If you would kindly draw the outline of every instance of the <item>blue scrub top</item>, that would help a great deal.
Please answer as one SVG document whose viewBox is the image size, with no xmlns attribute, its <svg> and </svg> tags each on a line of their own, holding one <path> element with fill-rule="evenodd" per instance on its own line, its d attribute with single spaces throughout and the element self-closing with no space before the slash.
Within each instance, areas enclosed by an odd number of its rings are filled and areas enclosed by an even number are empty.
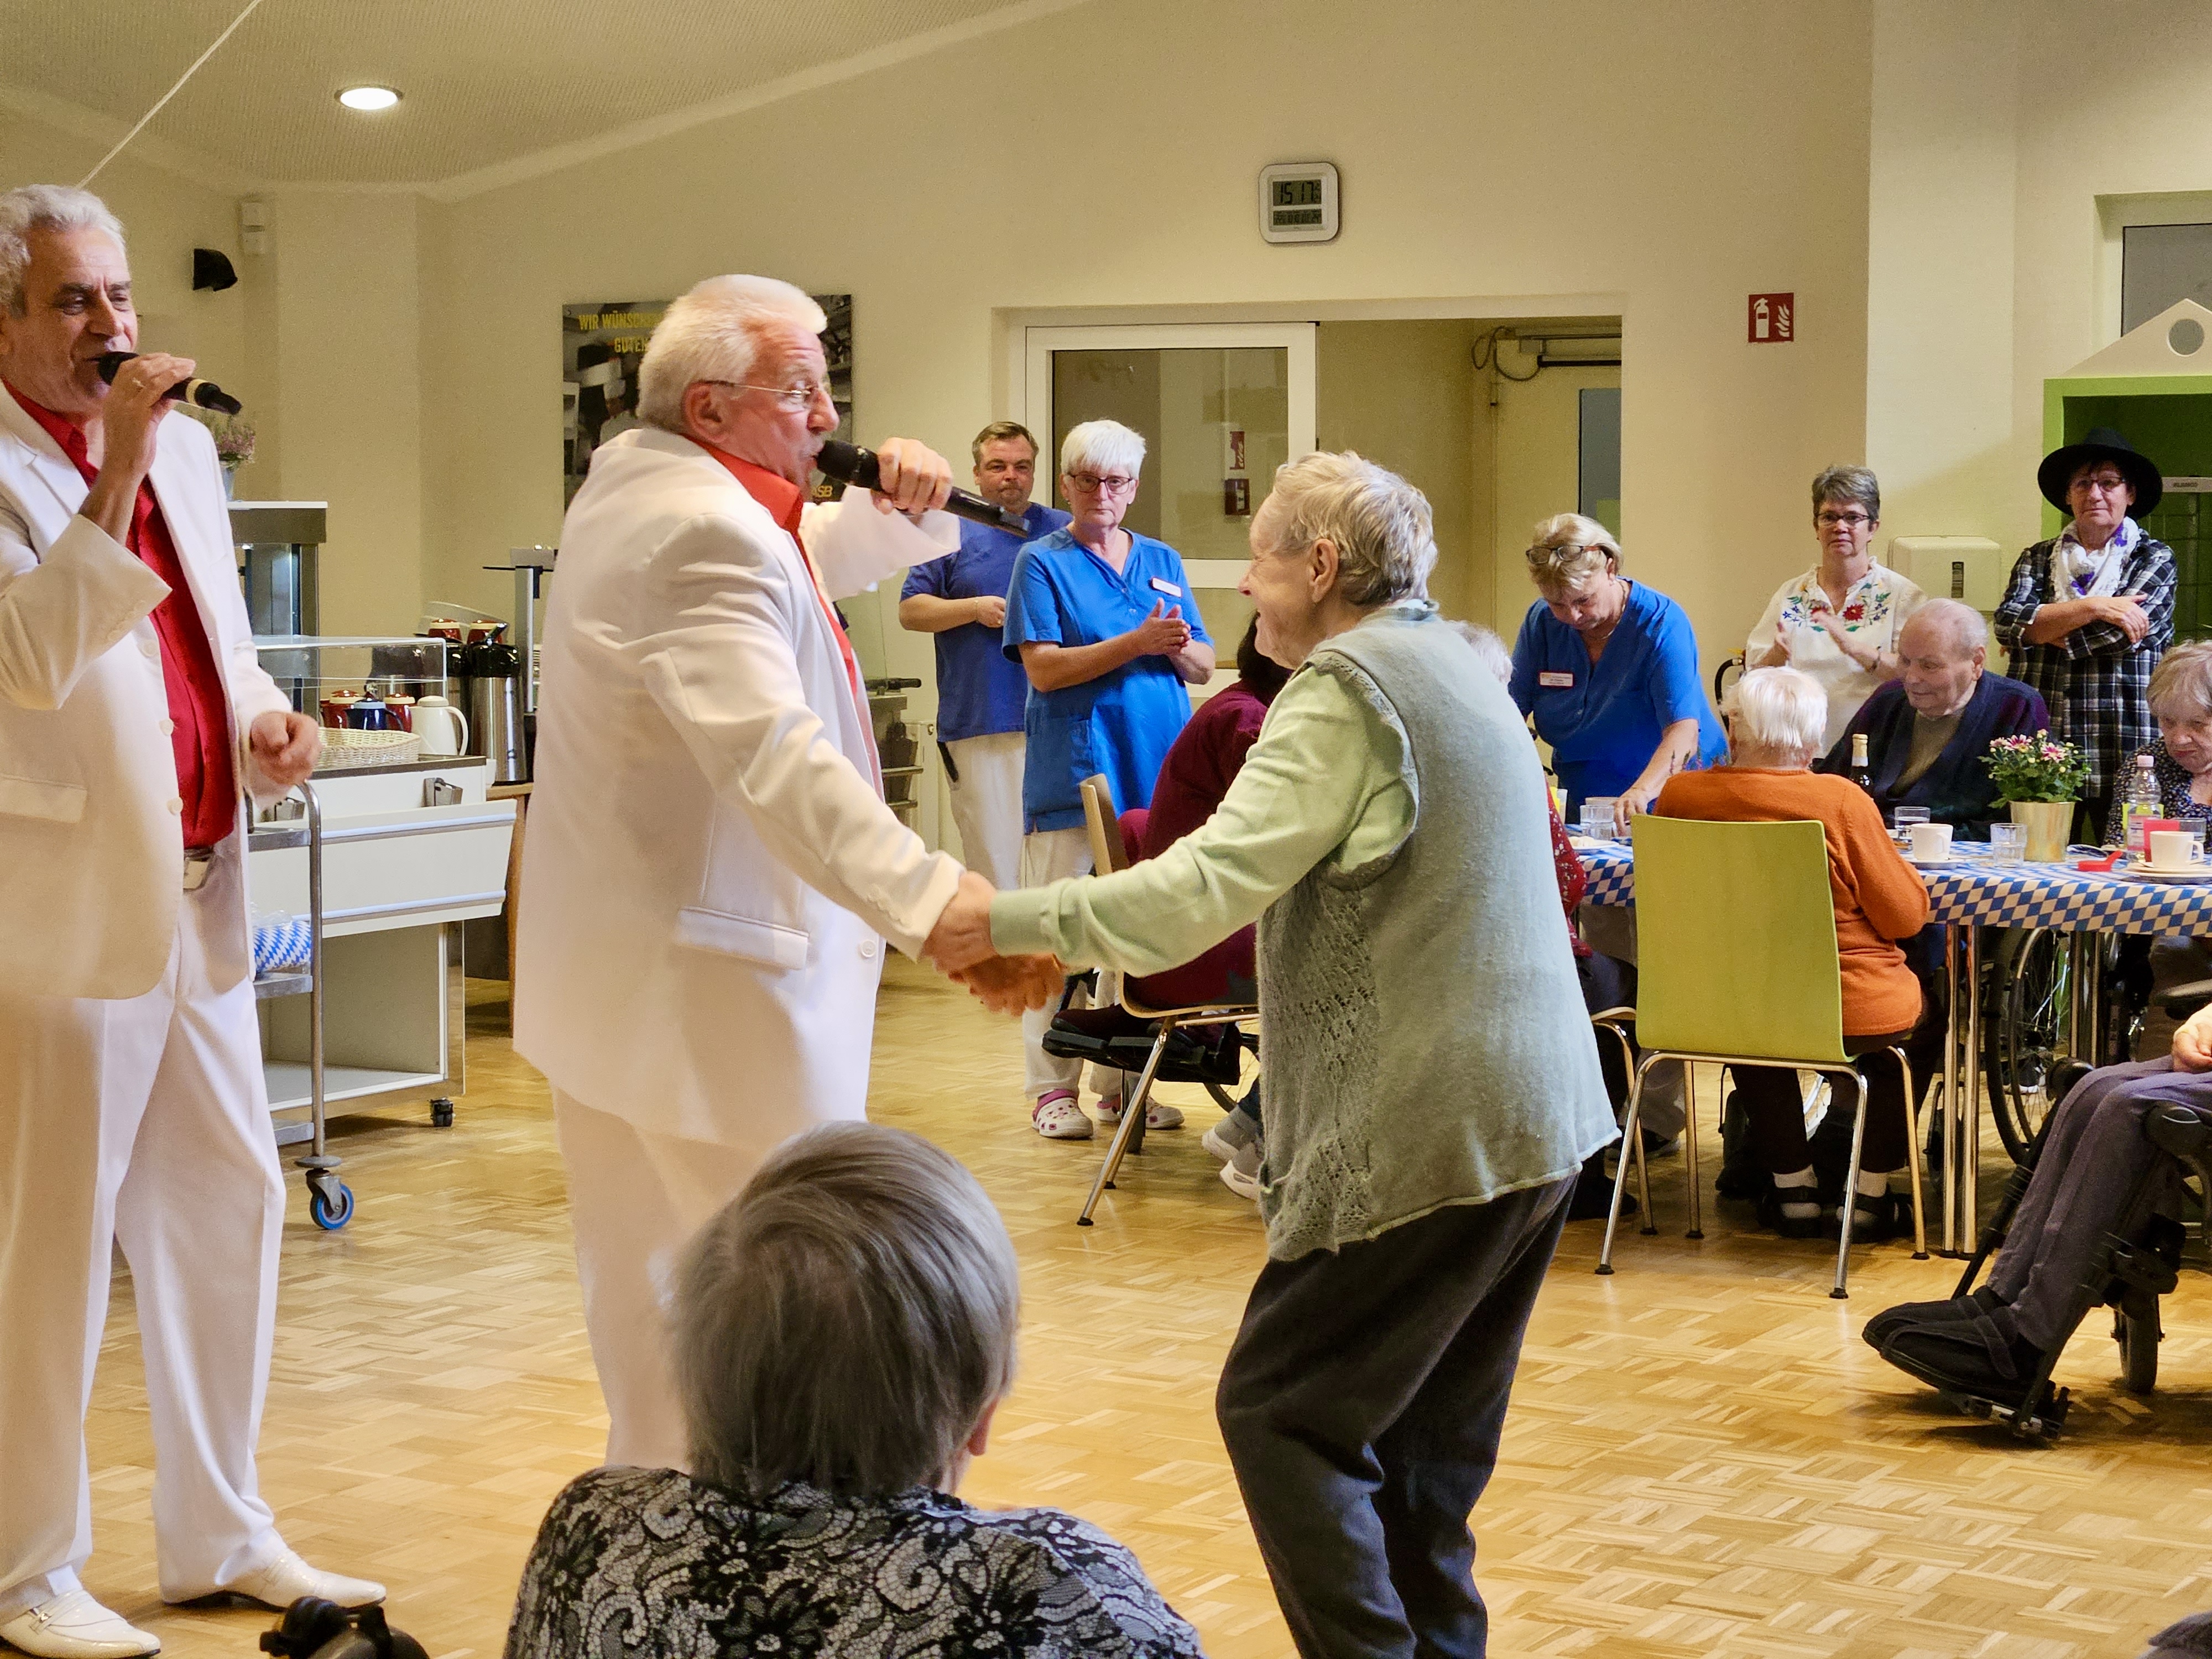
<svg viewBox="0 0 2212 1659">
<path fill-rule="evenodd" d="M 1028 832 L 1083 827 L 1079 783 L 1096 773 L 1110 780 L 1116 811 L 1148 805 L 1162 761 L 1191 714 L 1188 689 L 1165 656 L 1150 653 L 1087 683 L 1027 696 L 1024 807 Z M 1188 623 L 1194 639 L 1210 642 L 1178 554 L 1164 543 L 1130 532 L 1132 546 L 1120 574 L 1062 528 L 1024 545 L 1014 565 L 1002 647 L 1006 659 L 1018 664 L 1022 643 L 1043 641 L 1073 647 L 1092 645 L 1128 632 L 1163 601 Z"/>
<path fill-rule="evenodd" d="M 1686 613 L 1671 599 L 1641 583 L 1632 583 L 1624 614 L 1595 665 L 1579 634 L 1537 601 L 1527 613 L 1514 649 L 1510 696 L 1553 751 L 1553 768 L 1568 797 L 1567 816 L 1574 817 L 1584 799 L 1617 796 L 1632 785 L 1652 759 L 1665 726 L 1693 717 L 1700 723 L 1697 768 L 1716 764 L 1726 757 L 1726 740 L 1701 680 L 1695 637 Z"/>
<path fill-rule="evenodd" d="M 938 735 L 945 742 L 1023 730 L 1029 680 L 1018 663 L 1010 663 L 1002 651 L 1003 630 L 970 622 L 934 635 L 939 698 Z M 901 599 L 922 594 L 951 600 L 1007 595 L 1016 557 L 1025 543 L 1067 524 L 1070 514 L 1034 501 L 1026 507 L 1027 536 L 962 520 L 958 550 L 950 556 L 912 567 L 902 587 Z"/>
</svg>

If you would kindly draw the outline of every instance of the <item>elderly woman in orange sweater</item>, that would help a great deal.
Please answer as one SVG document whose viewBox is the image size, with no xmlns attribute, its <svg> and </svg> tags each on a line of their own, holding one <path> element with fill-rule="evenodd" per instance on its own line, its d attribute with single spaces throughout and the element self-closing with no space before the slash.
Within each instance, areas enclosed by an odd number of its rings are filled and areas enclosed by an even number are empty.
<svg viewBox="0 0 2212 1659">
<path fill-rule="evenodd" d="M 1761 668 L 1745 674 L 1731 695 L 1729 762 L 1705 772 L 1679 774 L 1664 787 L 1652 809 L 1662 816 L 1723 821 L 1820 820 L 1825 829 L 1842 975 L 1842 1022 L 1846 1049 L 1855 1053 L 1904 1045 L 1922 1014 L 1923 992 L 1899 945 L 1927 925 L 1930 910 L 1924 884 L 1893 844 L 1872 797 L 1843 777 L 1812 773 L 1808 763 L 1820 751 L 1827 719 L 1827 696 L 1819 683 L 1795 669 Z M 1771 1180 L 1759 1207 L 1762 1223 L 1790 1237 L 1809 1237 L 1821 1231 L 1821 1214 L 1796 1073 L 1782 1067 L 1734 1066 L 1737 1098 L 1749 1111 L 1753 1145 Z M 1857 1191 L 1851 1195 L 1854 1238 L 1890 1237 L 1899 1225 L 1899 1206 L 1889 1197 L 1889 1176 L 1907 1164 L 1910 1124 L 1901 1079 L 1889 1064 L 1874 1065 Z M 1853 1085 L 1839 1084 L 1834 1109 L 1854 1113 Z"/>
</svg>

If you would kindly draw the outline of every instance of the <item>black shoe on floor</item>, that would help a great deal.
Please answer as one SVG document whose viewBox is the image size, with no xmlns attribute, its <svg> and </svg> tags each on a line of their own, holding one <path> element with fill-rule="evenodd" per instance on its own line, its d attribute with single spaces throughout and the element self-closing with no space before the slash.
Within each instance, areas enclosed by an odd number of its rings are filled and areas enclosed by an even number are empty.
<svg viewBox="0 0 2212 1659">
<path fill-rule="evenodd" d="M 1988 1285 L 1983 1285 L 1964 1297 L 1899 1304 L 1872 1316 L 1862 1331 L 1863 1339 L 1879 1352 L 1892 1337 L 1907 1328 L 1968 1322 L 2003 1304 Z"/>
<path fill-rule="evenodd" d="M 1781 1191 L 1768 1176 L 1765 1186 L 1757 1198 L 1757 1218 L 1761 1225 L 1785 1237 L 1796 1239 L 1818 1238 L 1824 1224 L 1818 1212 L 1805 1218 L 1792 1218 L 1783 1213 Z M 1813 1203 L 1813 1188 L 1792 1188 L 1791 1203 Z"/>
<path fill-rule="evenodd" d="M 1605 1152 L 1601 1151 L 1586 1160 L 1571 1197 L 1566 1219 L 1570 1222 L 1606 1218 L 1609 1215 L 1613 1182 L 1605 1173 Z M 1638 1200 L 1632 1193 L 1623 1192 L 1620 1214 L 1624 1220 L 1638 1213 Z"/>
<path fill-rule="evenodd" d="M 1881 1350 L 1882 1358 L 1942 1392 L 2012 1407 L 2025 1404 L 2031 1379 L 2042 1369 L 2044 1352 L 2021 1338 L 2004 1339 L 1987 1314 L 1941 1324 L 1910 1326 L 1895 1333 Z"/>
<path fill-rule="evenodd" d="M 1853 1244 L 1879 1243 L 1908 1234 L 1911 1229 L 1910 1200 L 1886 1192 L 1879 1194 L 1857 1194 L 1853 1201 L 1852 1238 Z M 1840 1212 L 1827 1219 L 1823 1231 L 1832 1236 L 1840 1235 Z"/>
</svg>

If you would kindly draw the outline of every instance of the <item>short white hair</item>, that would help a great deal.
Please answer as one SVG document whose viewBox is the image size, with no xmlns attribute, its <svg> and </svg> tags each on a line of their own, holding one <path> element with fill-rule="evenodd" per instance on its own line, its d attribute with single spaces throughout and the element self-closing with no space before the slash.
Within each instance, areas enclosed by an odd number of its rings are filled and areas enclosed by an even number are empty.
<svg viewBox="0 0 2212 1659">
<path fill-rule="evenodd" d="M 1947 635 L 1956 655 L 1962 659 L 1978 648 L 1987 649 L 1989 629 L 1981 613 L 1960 601 L 1948 598 L 1930 599 L 1911 614 L 1899 631 L 1900 640 L 1905 628 L 1936 627 Z"/>
<path fill-rule="evenodd" d="M 1513 670 L 1511 657 L 1501 637 L 1489 628 L 1462 620 L 1449 620 L 1444 624 L 1468 643 L 1483 665 L 1504 685 L 1510 685 Z"/>
<path fill-rule="evenodd" d="M 1325 538 L 1339 553 L 1338 593 L 1354 608 L 1370 609 L 1423 594 L 1437 559 L 1431 508 L 1422 492 L 1400 476 L 1349 451 L 1314 453 L 1278 467 L 1270 493 L 1255 516 L 1255 543 L 1281 555 L 1301 556 Z"/>
<path fill-rule="evenodd" d="M 1063 477 L 1079 471 L 1097 473 L 1103 468 L 1119 468 L 1132 475 L 1139 475 L 1147 448 L 1143 434 L 1114 420 L 1100 419 L 1079 423 L 1066 434 L 1060 449 L 1060 469 Z"/>
<path fill-rule="evenodd" d="M 1601 523 L 1577 513 L 1555 514 L 1536 523 L 1532 532 L 1532 542 L 1525 555 L 1532 580 L 1543 595 L 1551 596 L 1608 567 L 1617 573 L 1623 561 L 1619 542 Z"/>
<path fill-rule="evenodd" d="M 683 400 L 689 386 L 700 381 L 748 382 L 760 331 L 784 325 L 819 335 L 828 322 L 821 307 L 801 289 L 778 279 L 750 275 L 726 275 L 707 278 L 671 304 L 652 336 L 639 369 L 638 416 L 647 423 L 678 434 L 685 430 Z"/>
<path fill-rule="evenodd" d="M 1747 672 L 1729 691 L 1728 702 L 1740 739 L 1771 750 L 1813 754 L 1821 750 L 1828 720 L 1827 695 L 1819 683 L 1802 672 L 1787 667 L 1766 667 Z"/>
<path fill-rule="evenodd" d="M 126 247 L 122 224 L 100 198 L 76 187 L 30 184 L 0 193 L 0 305 L 18 317 L 27 310 L 24 283 L 30 258 L 29 238 L 34 233 L 95 229 L 110 235 L 119 247 Z"/>
</svg>

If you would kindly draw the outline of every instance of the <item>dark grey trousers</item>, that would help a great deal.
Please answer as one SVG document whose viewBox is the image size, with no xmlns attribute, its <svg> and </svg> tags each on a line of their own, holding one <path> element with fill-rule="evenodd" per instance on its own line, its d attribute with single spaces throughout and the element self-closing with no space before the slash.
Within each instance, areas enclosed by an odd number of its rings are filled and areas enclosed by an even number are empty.
<svg viewBox="0 0 2212 1659">
<path fill-rule="evenodd" d="M 1267 1263 L 1255 1283 L 1217 1391 L 1218 1419 L 1263 1559 L 1298 1650 L 1304 1659 L 1480 1659 L 1486 1650 L 1487 1613 L 1473 1580 L 1474 1541 L 1468 1518 L 1491 1474 L 1526 1324 L 1560 1235 L 1573 1178 L 1476 1205 L 1449 1206 L 1340 1250 Z"/>
<path fill-rule="evenodd" d="M 2039 1162 L 1990 1273 L 1990 1287 L 2010 1304 L 2011 1322 L 2019 1335 L 2038 1348 L 2048 1349 L 2070 1334 L 2069 1317 L 2076 1291 L 2104 1236 L 2119 1225 L 2130 1200 L 2164 1157 L 2149 1142 L 2142 1127 L 2149 1110 L 2162 1103 L 2212 1103 L 2212 1073 L 2179 1073 L 2169 1057 L 2101 1068 L 2078 1084 L 2057 1107 Z"/>
</svg>

